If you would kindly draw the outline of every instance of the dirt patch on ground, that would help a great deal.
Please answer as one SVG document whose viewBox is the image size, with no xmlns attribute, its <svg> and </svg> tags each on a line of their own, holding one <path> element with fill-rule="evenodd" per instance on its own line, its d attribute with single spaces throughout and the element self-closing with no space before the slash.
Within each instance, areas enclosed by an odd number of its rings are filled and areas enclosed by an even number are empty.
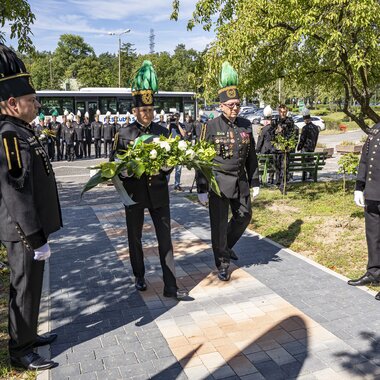
<svg viewBox="0 0 380 380">
<path fill-rule="evenodd" d="M 300 211 L 298 207 L 291 206 L 283 204 L 273 204 L 268 206 L 267 206 L 269 210 L 275 213 L 299 213 Z"/>
</svg>

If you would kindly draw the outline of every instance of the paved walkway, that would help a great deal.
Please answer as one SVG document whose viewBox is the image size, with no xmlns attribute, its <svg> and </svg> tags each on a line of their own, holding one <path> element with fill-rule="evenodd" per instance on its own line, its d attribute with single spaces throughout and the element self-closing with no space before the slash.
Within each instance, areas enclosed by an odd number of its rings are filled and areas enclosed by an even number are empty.
<svg viewBox="0 0 380 380">
<path fill-rule="evenodd" d="M 224 283 L 217 280 L 211 251 L 208 213 L 206 209 L 189 201 L 180 195 L 172 195 L 172 222 L 178 283 L 189 290 L 194 301 L 178 302 L 162 297 L 163 287 L 152 222 L 147 214 L 144 231 L 148 291 L 140 293 L 135 290 L 129 260 L 123 209 L 112 187 L 97 188 L 78 203 L 79 185 L 64 183 L 60 188 L 65 228 L 53 237 L 47 282 L 49 294 L 49 308 L 44 311 L 44 328 L 60 335 L 50 349 L 52 358 L 60 364 L 57 368 L 41 374 L 41 379 L 65 380 L 110 379 L 284 379 L 380 379 L 379 304 L 370 292 L 347 286 L 344 279 L 279 246 L 248 231 L 235 247 L 239 259 L 233 267 L 232 281 Z"/>
</svg>

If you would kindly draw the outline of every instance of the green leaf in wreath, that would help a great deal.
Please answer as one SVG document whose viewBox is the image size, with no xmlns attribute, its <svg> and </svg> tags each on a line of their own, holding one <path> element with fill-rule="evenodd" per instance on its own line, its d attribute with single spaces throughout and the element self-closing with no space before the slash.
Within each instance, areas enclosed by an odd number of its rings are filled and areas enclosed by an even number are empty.
<svg viewBox="0 0 380 380">
<path fill-rule="evenodd" d="M 92 176 L 84 186 L 81 193 L 81 197 L 82 197 L 84 193 L 95 187 L 99 184 L 108 181 L 108 178 L 103 177 L 100 171 L 99 171 L 93 176 Z"/>
<path fill-rule="evenodd" d="M 117 167 L 120 165 L 116 162 L 107 162 L 102 164 L 101 165 L 101 173 L 102 177 L 109 179 L 113 178 L 116 174 Z"/>
</svg>

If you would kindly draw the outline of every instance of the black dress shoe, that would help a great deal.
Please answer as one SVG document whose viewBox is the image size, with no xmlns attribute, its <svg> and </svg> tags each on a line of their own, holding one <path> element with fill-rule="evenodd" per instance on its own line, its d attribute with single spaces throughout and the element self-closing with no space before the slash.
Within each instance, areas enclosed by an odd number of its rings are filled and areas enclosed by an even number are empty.
<svg viewBox="0 0 380 380">
<path fill-rule="evenodd" d="M 238 260 L 238 257 L 235 252 L 231 249 L 229 251 L 230 255 L 230 259 L 234 260 Z"/>
<path fill-rule="evenodd" d="M 52 368 L 57 366 L 58 364 L 55 362 L 44 358 L 37 354 L 37 353 L 32 352 L 22 357 L 11 357 L 10 359 L 11 365 L 17 367 L 21 367 L 30 370 L 43 370 Z"/>
<path fill-rule="evenodd" d="M 136 277 L 135 282 L 135 288 L 140 291 L 145 291 L 147 288 L 146 281 L 145 283 L 145 278 L 142 278 Z"/>
<path fill-rule="evenodd" d="M 222 281 L 229 281 L 231 276 L 228 270 L 228 268 L 222 268 L 218 269 L 218 278 Z"/>
<path fill-rule="evenodd" d="M 46 345 L 50 344 L 56 339 L 58 335 L 54 333 L 50 334 L 48 334 L 44 336 L 37 335 L 37 338 L 34 344 L 33 343 L 33 347 L 37 347 Z"/>
<path fill-rule="evenodd" d="M 175 291 L 168 291 L 164 289 L 163 296 L 164 294 L 164 297 L 172 298 L 176 298 L 178 300 L 183 300 L 190 299 L 188 292 L 185 290 L 178 289 Z"/>
<path fill-rule="evenodd" d="M 366 273 L 361 277 L 359 279 L 353 280 L 349 280 L 348 283 L 349 285 L 356 286 L 363 286 L 371 284 L 374 285 L 379 285 L 380 283 L 379 281 L 374 278 L 371 274 Z"/>
<path fill-rule="evenodd" d="M 380 292 L 376 294 L 375 299 L 378 301 L 380 301 Z"/>
</svg>

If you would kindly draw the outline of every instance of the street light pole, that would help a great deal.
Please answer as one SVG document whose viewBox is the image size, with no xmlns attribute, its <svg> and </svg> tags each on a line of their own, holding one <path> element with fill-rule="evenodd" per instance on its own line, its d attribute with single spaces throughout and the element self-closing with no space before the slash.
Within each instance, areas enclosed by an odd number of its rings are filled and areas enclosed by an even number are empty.
<svg viewBox="0 0 380 380">
<path fill-rule="evenodd" d="M 53 78 L 52 77 L 52 60 L 50 57 L 49 61 L 50 75 L 50 84 L 51 90 L 53 86 L 52 85 Z"/>
<path fill-rule="evenodd" d="M 112 32 L 108 32 L 109 35 L 116 35 L 118 36 L 119 46 L 118 54 L 119 62 L 118 81 L 118 85 L 120 89 L 121 85 L 121 35 L 125 34 L 130 32 L 130 29 L 128 29 L 120 33 Z"/>
</svg>

